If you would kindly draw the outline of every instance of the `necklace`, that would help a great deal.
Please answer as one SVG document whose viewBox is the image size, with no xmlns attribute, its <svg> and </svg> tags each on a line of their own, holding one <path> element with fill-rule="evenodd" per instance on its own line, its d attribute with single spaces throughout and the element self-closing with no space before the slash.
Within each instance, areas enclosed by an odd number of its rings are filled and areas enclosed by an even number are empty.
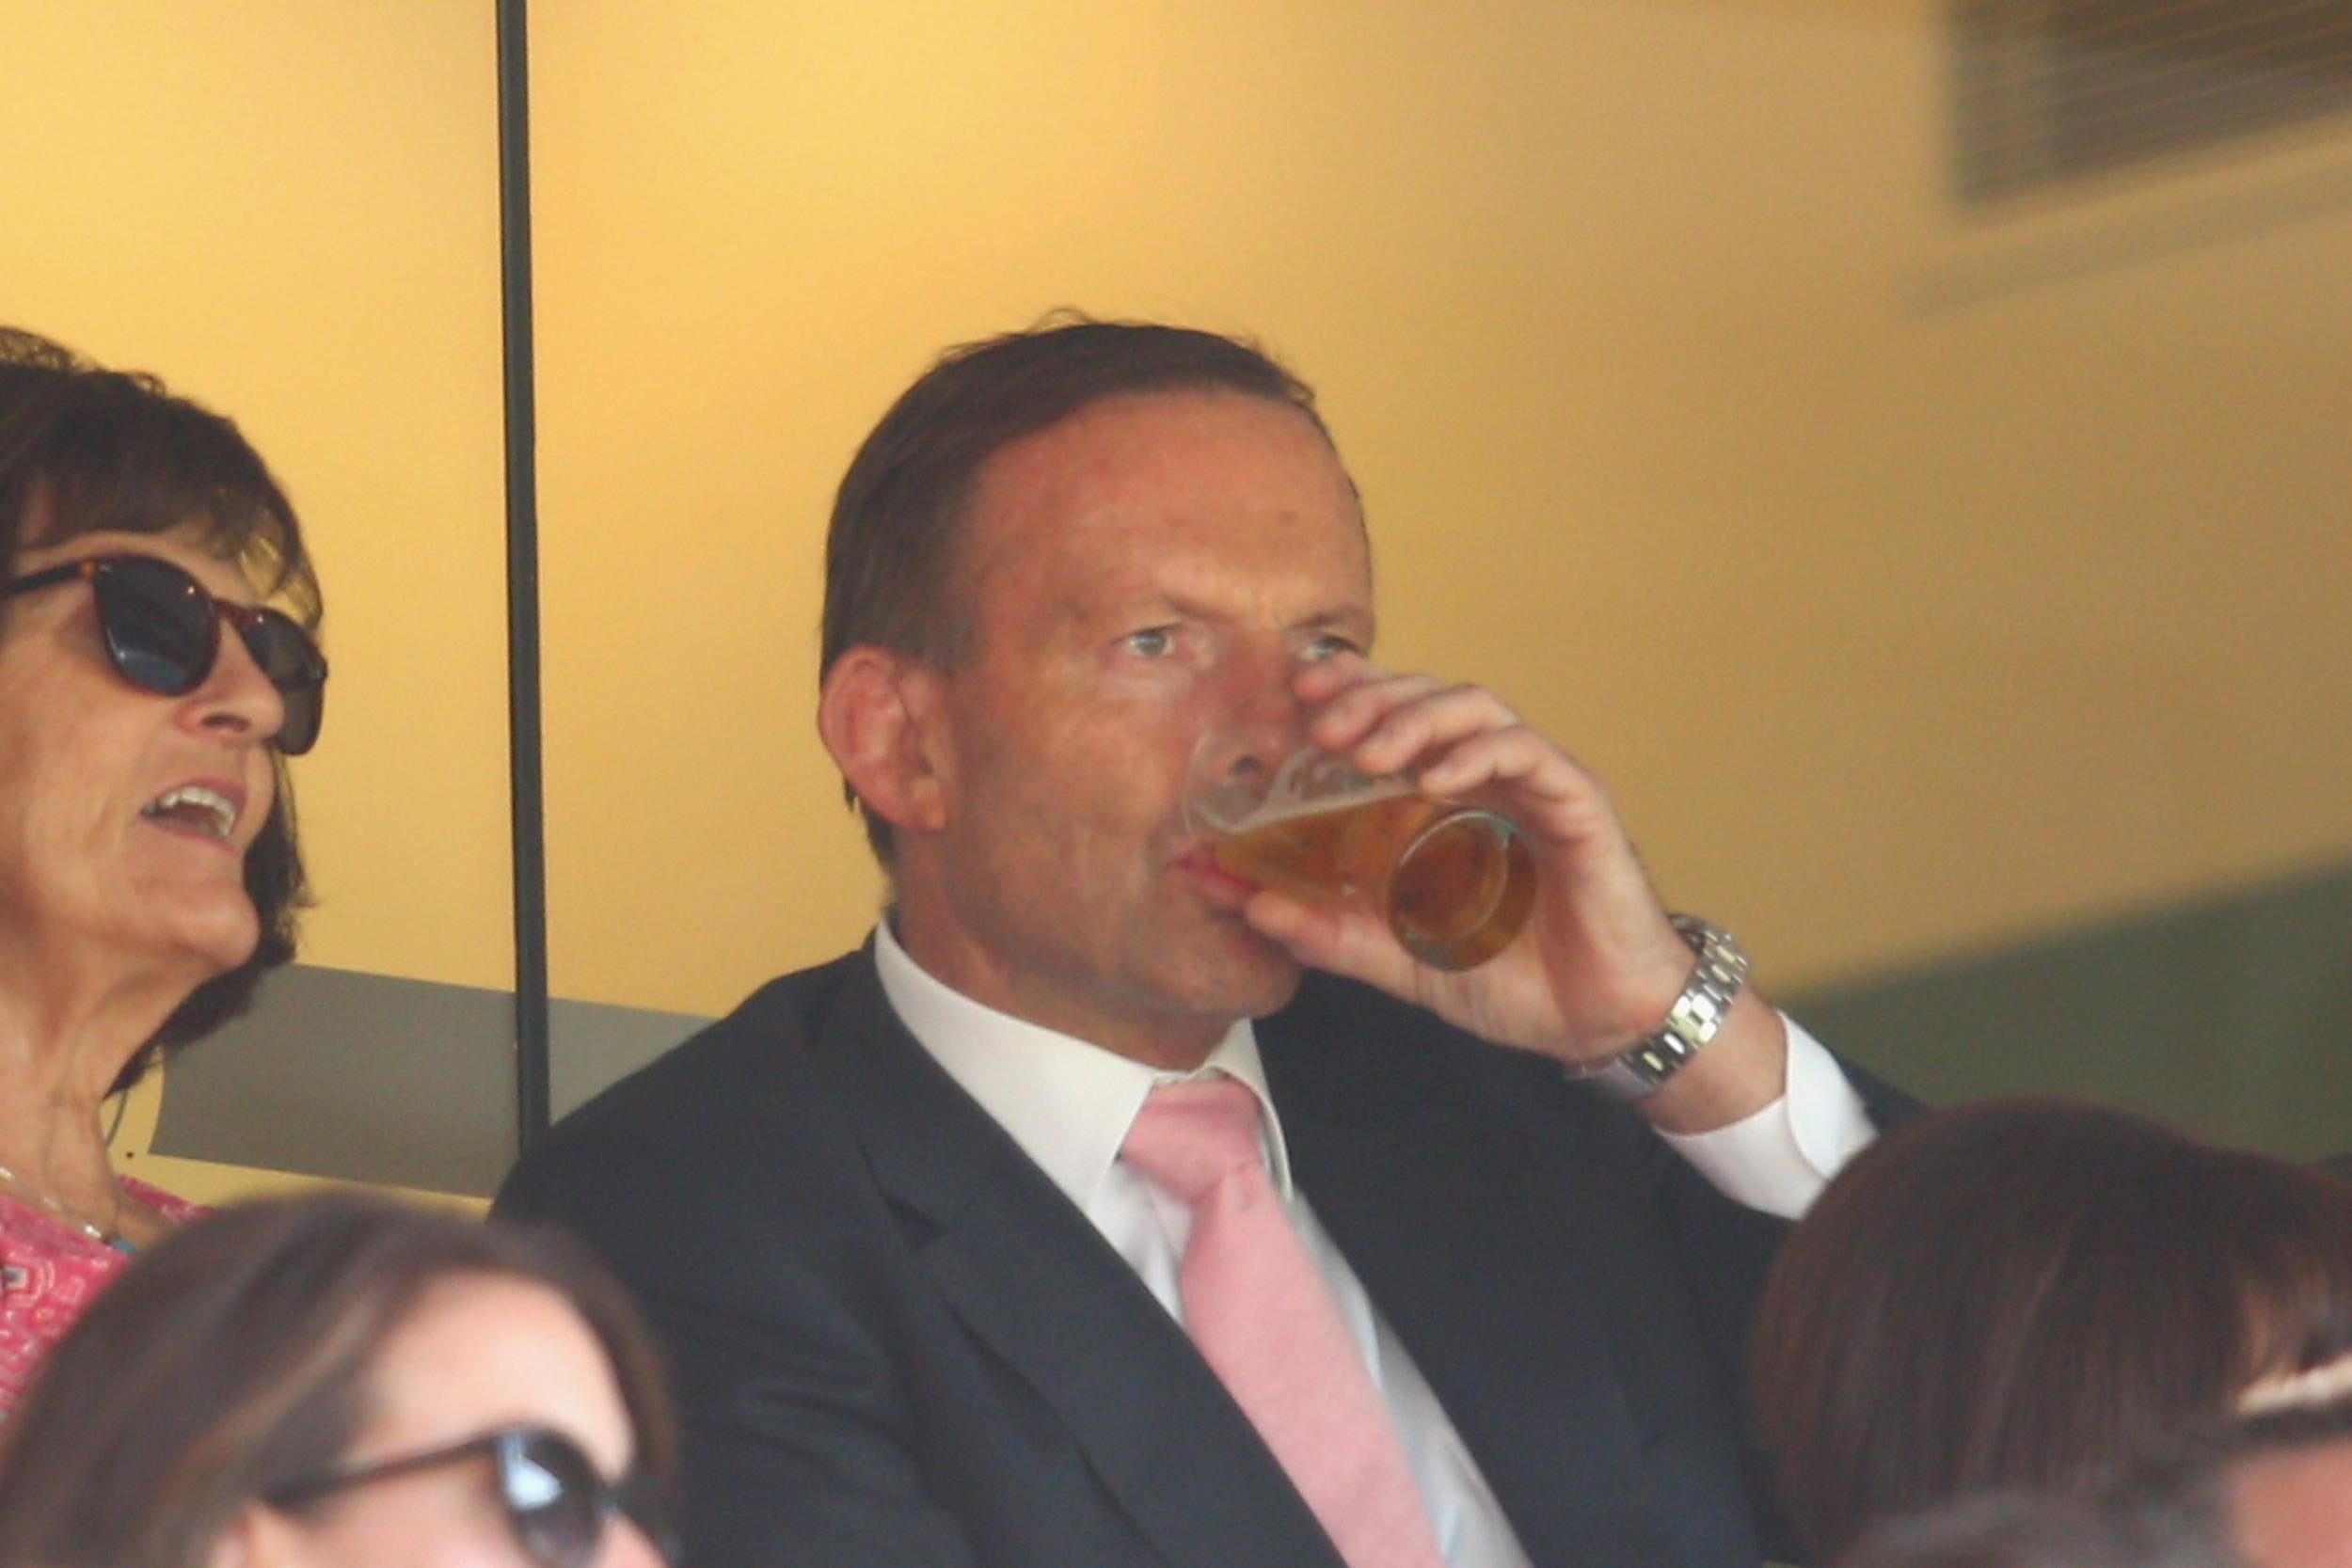
<svg viewBox="0 0 2352 1568">
<path fill-rule="evenodd" d="M 103 1227 L 82 1219 L 71 1212 L 54 1197 L 33 1186 L 6 1164 L 0 1164 L 0 1182 L 23 1196 L 91 1241 L 119 1250 L 127 1250 L 119 1231 L 109 1227 Z M 114 1210 L 110 1222 L 119 1215 L 120 1196 L 117 1188 Z"/>
</svg>

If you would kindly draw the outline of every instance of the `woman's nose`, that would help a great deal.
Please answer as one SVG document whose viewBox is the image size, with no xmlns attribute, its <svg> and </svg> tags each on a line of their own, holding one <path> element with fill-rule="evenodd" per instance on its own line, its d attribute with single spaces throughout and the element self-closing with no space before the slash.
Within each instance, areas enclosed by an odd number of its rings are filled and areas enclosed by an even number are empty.
<svg viewBox="0 0 2352 1568">
<path fill-rule="evenodd" d="M 256 662 L 241 635 L 224 625 L 214 665 L 203 683 L 184 700 L 193 722 L 209 733 L 231 733 L 263 742 L 277 735 L 286 720 L 283 697 Z"/>
</svg>

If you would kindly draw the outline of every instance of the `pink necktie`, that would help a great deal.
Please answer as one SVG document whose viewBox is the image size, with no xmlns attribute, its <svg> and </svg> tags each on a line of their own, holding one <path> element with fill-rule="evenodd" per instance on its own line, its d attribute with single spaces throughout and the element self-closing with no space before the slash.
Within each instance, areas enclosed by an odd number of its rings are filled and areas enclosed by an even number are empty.
<svg viewBox="0 0 2352 1568">
<path fill-rule="evenodd" d="M 1200 1351 L 1256 1429 L 1351 1568 L 1443 1568 L 1443 1560 L 1390 1418 L 1334 1301 L 1287 1219 L 1263 1164 L 1256 1094 L 1236 1079 L 1212 1078 L 1161 1085 L 1152 1092 L 1122 1146 L 1121 1158 L 1193 1211 L 1192 1229 L 1178 1272 L 1186 1328 Z"/>
</svg>

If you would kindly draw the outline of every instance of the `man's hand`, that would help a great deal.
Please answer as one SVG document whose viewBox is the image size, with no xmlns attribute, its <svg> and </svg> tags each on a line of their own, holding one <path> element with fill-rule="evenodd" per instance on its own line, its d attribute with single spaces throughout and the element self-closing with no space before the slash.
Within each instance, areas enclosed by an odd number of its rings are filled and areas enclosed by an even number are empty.
<svg viewBox="0 0 2352 1568">
<path fill-rule="evenodd" d="M 1580 1064 L 1605 1062 L 1659 1027 L 1693 971 L 1694 956 L 1670 923 L 1599 782 L 1484 688 L 1446 685 L 1425 675 L 1387 673 L 1354 655 L 1341 655 L 1307 667 L 1295 678 L 1296 693 L 1313 713 L 1309 736 L 1368 774 L 1406 774 L 1428 795 L 1488 807 L 1519 827 L 1534 859 L 1539 885 L 1529 925 L 1502 955 L 1468 972 L 1442 972 L 1415 960 L 1374 913 L 1306 905 L 1276 893 L 1258 893 L 1244 911 L 1251 925 L 1306 963 L 1373 983 L 1489 1040 Z M 1694 1132 L 1721 1126 L 1760 1109 L 1783 1093 L 1787 1038 L 1778 1015 L 1744 990 L 1716 1038 L 1642 1108 L 1669 1131 Z"/>
</svg>

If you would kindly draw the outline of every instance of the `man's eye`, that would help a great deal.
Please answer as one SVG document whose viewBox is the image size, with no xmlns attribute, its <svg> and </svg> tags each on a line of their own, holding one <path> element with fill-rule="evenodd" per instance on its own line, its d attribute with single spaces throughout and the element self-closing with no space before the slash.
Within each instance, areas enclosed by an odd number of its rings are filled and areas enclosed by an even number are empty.
<svg viewBox="0 0 2352 1568">
<path fill-rule="evenodd" d="M 1129 651 L 1146 658 L 1161 658 L 1173 651 L 1175 643 L 1175 628 L 1163 626 L 1148 628 L 1131 633 L 1122 639 L 1122 645 Z"/>
<path fill-rule="evenodd" d="M 1322 634 L 1311 640 L 1301 650 L 1300 657 L 1305 662 L 1319 662 L 1343 653 L 1361 653 L 1360 649 L 1349 639 L 1336 634 Z"/>
</svg>

